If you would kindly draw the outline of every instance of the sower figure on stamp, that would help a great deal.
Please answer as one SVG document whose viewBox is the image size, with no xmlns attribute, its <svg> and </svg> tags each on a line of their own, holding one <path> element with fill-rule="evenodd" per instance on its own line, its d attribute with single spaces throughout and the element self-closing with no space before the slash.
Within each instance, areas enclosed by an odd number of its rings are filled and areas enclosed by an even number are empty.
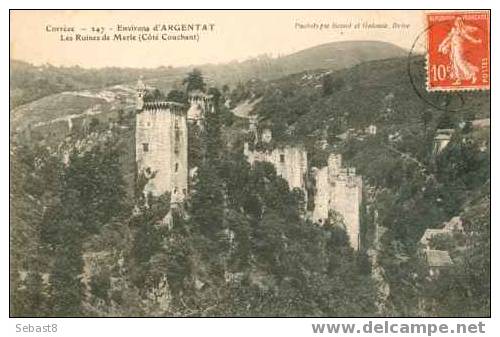
<svg viewBox="0 0 500 337">
<path fill-rule="evenodd" d="M 443 54 L 449 54 L 451 68 L 450 77 L 454 81 L 453 85 L 460 85 L 462 80 L 470 80 L 474 84 L 477 80 L 477 73 L 479 68 L 465 59 L 464 52 L 464 44 L 466 40 L 472 43 L 477 44 L 482 43 L 481 39 L 477 39 L 468 34 L 478 30 L 478 28 L 473 26 L 465 25 L 461 17 L 457 17 L 455 20 L 454 25 L 446 37 L 441 43 L 438 48 L 438 51 Z"/>
</svg>

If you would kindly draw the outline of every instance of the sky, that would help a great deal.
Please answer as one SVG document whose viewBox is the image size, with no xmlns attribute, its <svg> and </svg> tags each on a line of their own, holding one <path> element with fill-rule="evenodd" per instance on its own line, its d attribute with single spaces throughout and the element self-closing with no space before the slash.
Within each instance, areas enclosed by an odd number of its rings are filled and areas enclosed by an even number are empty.
<svg viewBox="0 0 500 337">
<path fill-rule="evenodd" d="M 10 16 L 10 43 L 11 59 L 23 60 L 38 65 L 49 63 L 56 66 L 79 66 L 89 68 L 113 66 L 120 67 L 137 67 L 180 66 L 239 61 L 265 54 L 275 56 L 288 54 L 324 43 L 349 40 L 376 40 L 389 42 L 409 50 L 417 37 L 424 29 L 424 13 L 420 11 L 323 11 L 178 11 L 165 11 L 147 10 L 143 11 L 105 10 L 96 11 L 86 10 L 51 10 L 25 11 L 13 10 Z M 151 29 L 156 25 L 200 24 L 213 25 L 213 30 L 181 33 L 185 35 L 199 34 L 199 41 L 161 41 L 162 34 L 177 35 L 181 32 L 157 32 L 150 30 L 153 35 L 158 34 L 158 41 L 113 41 L 114 34 L 128 35 L 128 32 L 118 32 L 118 26 L 147 26 Z M 75 41 L 75 34 L 102 36 L 101 26 L 105 33 L 112 38 L 108 41 Z M 62 32 L 53 30 L 72 27 L 76 32 Z M 73 41 L 61 41 L 61 36 L 73 37 Z M 145 32 L 133 32 L 137 39 Z M 92 33 L 92 28 L 101 30 Z M 424 48 L 420 42 L 417 48 Z"/>
</svg>

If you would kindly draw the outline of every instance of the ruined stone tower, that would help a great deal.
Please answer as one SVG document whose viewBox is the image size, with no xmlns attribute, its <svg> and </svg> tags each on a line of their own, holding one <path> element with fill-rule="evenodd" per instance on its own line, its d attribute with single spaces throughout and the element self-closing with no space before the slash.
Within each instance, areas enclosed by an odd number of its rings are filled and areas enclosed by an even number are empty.
<svg viewBox="0 0 500 337">
<path fill-rule="evenodd" d="M 149 180 L 144 189 L 144 195 L 159 196 L 167 192 L 171 192 L 171 203 L 178 203 L 184 200 L 188 192 L 188 158 L 187 151 L 188 141 L 186 107 L 182 104 L 173 102 L 159 101 L 145 102 L 144 97 L 147 90 L 143 83 L 139 80 L 137 91 L 136 138 L 136 161 L 139 174 L 143 173 Z"/>
<path fill-rule="evenodd" d="M 328 159 L 328 166 L 319 169 L 315 169 L 314 173 L 316 190 L 316 194 L 314 200 L 313 221 L 322 224 L 328 219 L 330 210 L 335 211 L 343 217 L 346 232 L 349 237 L 351 245 L 357 251 L 359 247 L 360 218 L 359 211 L 362 200 L 362 177 L 356 174 L 355 168 L 342 168 L 342 158 L 340 154 L 331 154 Z"/>
<path fill-rule="evenodd" d="M 196 90 L 189 93 L 188 96 L 189 108 L 187 114 L 187 118 L 189 122 L 195 125 L 200 124 L 200 121 L 204 119 L 206 114 L 214 112 L 214 108 L 213 104 L 212 97 L 199 90 Z"/>
<path fill-rule="evenodd" d="M 311 215 L 313 221 L 321 225 L 325 224 L 332 210 L 337 212 L 342 218 L 351 245 L 355 250 L 359 250 L 360 216 L 360 207 L 362 200 L 362 177 L 356 174 L 355 168 L 342 166 L 342 155 L 333 153 L 329 155 L 327 166 L 319 169 L 312 167 L 311 174 L 314 178 L 314 208 Z M 258 129 L 258 116 L 250 116 L 249 121 L 249 132 L 253 137 L 253 142 L 244 142 L 244 153 L 249 163 L 253 165 L 258 161 L 272 163 L 278 174 L 287 181 L 290 189 L 297 188 L 302 189 L 307 204 L 308 188 L 306 181 L 309 169 L 307 151 L 303 145 L 296 145 L 272 146 L 272 130 L 267 127 Z"/>
</svg>

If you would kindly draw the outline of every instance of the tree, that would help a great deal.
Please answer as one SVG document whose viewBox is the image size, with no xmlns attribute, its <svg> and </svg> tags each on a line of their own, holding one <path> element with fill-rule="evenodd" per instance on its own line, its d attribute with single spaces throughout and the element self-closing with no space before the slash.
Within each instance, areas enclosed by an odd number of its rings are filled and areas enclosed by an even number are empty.
<svg viewBox="0 0 500 337">
<path fill-rule="evenodd" d="M 212 97 L 212 101 L 216 110 L 218 110 L 222 94 L 216 87 L 210 87 L 208 90 L 208 95 L 211 95 Z"/>
<path fill-rule="evenodd" d="M 323 95 L 326 96 L 327 96 L 332 94 L 334 89 L 334 84 L 333 77 L 329 74 L 328 74 L 322 77 L 322 83 Z"/>
<path fill-rule="evenodd" d="M 192 258 L 192 252 L 189 247 L 193 244 L 189 241 L 189 237 L 186 232 L 182 232 L 177 227 L 170 235 L 169 243 L 164 254 L 167 260 L 166 274 L 171 288 L 174 295 L 178 295 L 185 289 L 186 281 L 192 273 L 190 258 Z M 185 223 L 182 225 L 189 225 Z"/>
<path fill-rule="evenodd" d="M 222 188 L 222 184 L 213 166 L 207 163 L 203 163 L 199 168 L 198 173 L 198 182 L 194 188 L 194 191 L 192 197 L 192 221 L 204 235 L 214 238 L 222 228 L 223 218 L 223 207 L 224 197 Z"/>
<path fill-rule="evenodd" d="M 33 269 L 29 270 L 24 281 L 25 290 L 23 291 L 24 309 L 21 316 L 43 317 L 47 314 L 47 307 L 49 300 L 47 295 L 46 288 L 43 281 L 40 268 L 34 266 Z"/>
<path fill-rule="evenodd" d="M 91 275 L 90 284 L 91 294 L 107 302 L 109 301 L 108 293 L 111 287 L 110 280 L 110 275 L 108 271 L 101 270 L 98 274 Z"/>
<path fill-rule="evenodd" d="M 438 128 L 441 129 L 453 129 L 455 125 L 456 119 L 453 112 L 446 110 L 440 117 L 438 123 Z"/>
<path fill-rule="evenodd" d="M 65 166 L 57 155 L 44 148 L 23 149 L 16 153 L 15 164 L 18 168 L 19 182 L 15 179 L 12 191 L 16 206 L 14 226 L 16 230 L 12 232 L 12 238 L 20 242 L 17 230 L 24 226 L 23 222 L 29 220 L 30 225 L 23 229 L 23 235 L 29 235 L 22 248 L 14 247 L 16 264 L 18 253 L 25 253 L 23 267 L 15 265 L 15 272 L 19 274 L 21 269 L 26 276 L 23 282 L 18 278 L 13 279 L 17 288 L 23 283 L 22 292 L 19 297 L 22 303 L 15 303 L 17 315 L 43 315 L 76 316 L 82 315 L 81 304 L 83 297 L 83 288 L 81 281 L 83 270 L 82 248 L 84 243 L 88 243 L 89 234 L 98 234 L 101 227 L 126 213 L 124 183 L 121 172 L 120 149 L 121 144 L 117 138 L 113 138 L 107 142 L 98 141 L 92 148 L 70 155 L 69 163 Z M 43 274 L 49 274 L 49 281 L 46 285 L 42 278 Z M 29 208 L 22 209 L 28 202 L 32 204 Z"/>
<path fill-rule="evenodd" d="M 58 171 L 53 165 L 52 157 L 47 156 L 48 162 L 43 165 L 36 160 L 37 156 L 44 156 L 48 154 L 40 148 L 32 149 L 18 144 L 14 141 L 11 146 L 10 207 L 10 298 L 11 305 L 10 310 L 11 316 L 45 316 L 48 295 L 46 287 L 42 279 L 42 275 L 46 262 L 43 242 L 41 238 L 41 219 L 43 212 L 43 206 L 52 194 L 50 183 Z M 37 161 L 40 165 L 36 165 Z"/>
<path fill-rule="evenodd" d="M 54 316 L 72 317 L 81 316 L 81 304 L 83 296 L 83 286 L 81 282 L 81 277 L 83 270 L 82 247 L 82 242 L 80 233 L 82 225 L 76 221 L 68 219 L 61 222 L 60 229 L 61 243 L 56 247 L 55 254 L 56 256 L 50 278 L 50 282 L 52 291 L 53 311 Z"/>
<path fill-rule="evenodd" d="M 126 196 L 124 179 L 121 173 L 120 152 L 117 138 L 94 148 L 90 151 L 80 154 L 75 153 L 70 158 L 70 164 L 63 173 L 63 180 L 64 186 L 61 192 L 62 208 L 66 214 L 77 217 L 78 221 L 83 225 L 83 229 L 88 233 L 93 234 L 97 233 L 104 224 L 109 222 L 113 218 L 124 214 L 127 209 L 124 201 Z"/>
<path fill-rule="evenodd" d="M 200 70 L 195 68 L 191 71 L 183 81 L 183 84 L 186 85 L 186 92 L 188 93 L 197 90 L 204 91 L 206 86 L 202 74 Z"/>
<path fill-rule="evenodd" d="M 163 230 L 163 220 L 171 210 L 170 205 L 170 194 L 166 193 L 158 197 L 151 196 L 148 200 L 148 206 L 142 205 L 139 212 L 131 217 L 129 221 L 129 226 L 133 231 L 133 236 L 130 248 L 128 252 L 128 264 L 130 272 L 130 277 L 134 285 L 144 290 L 153 285 L 152 276 L 155 272 L 150 265 L 152 258 L 161 251 L 164 237 Z"/>
<path fill-rule="evenodd" d="M 92 132 L 97 132 L 99 128 L 100 122 L 98 118 L 93 116 L 89 124 L 89 131 Z"/>
<path fill-rule="evenodd" d="M 165 99 L 165 96 L 159 89 L 155 88 L 154 90 L 146 92 L 143 98 L 144 102 L 148 102 L 161 101 Z"/>
<path fill-rule="evenodd" d="M 184 104 L 188 102 L 187 96 L 185 92 L 181 90 L 174 89 L 170 91 L 167 96 L 167 101 L 170 101 Z"/>
</svg>

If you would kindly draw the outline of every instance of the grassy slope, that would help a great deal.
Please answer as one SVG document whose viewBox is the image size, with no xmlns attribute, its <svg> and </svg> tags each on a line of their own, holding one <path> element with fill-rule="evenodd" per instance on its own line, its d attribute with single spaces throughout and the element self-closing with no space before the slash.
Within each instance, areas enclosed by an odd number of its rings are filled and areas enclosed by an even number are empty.
<svg viewBox="0 0 500 337">
<path fill-rule="evenodd" d="M 221 86 L 226 83 L 231 84 L 257 77 L 263 79 L 277 78 L 308 69 L 329 68 L 338 69 L 351 66 L 358 63 L 371 60 L 399 56 L 405 53 L 402 49 L 391 44 L 371 41 L 331 42 L 330 43 L 306 49 L 293 54 L 277 58 L 263 57 L 255 58 L 240 62 L 233 62 L 225 64 L 208 64 L 196 66 L 202 70 L 206 77 L 209 84 Z M 183 77 L 192 67 L 160 67 L 152 69 L 118 68 L 88 69 L 72 67 L 34 66 L 23 61 L 10 60 L 11 107 L 15 107 L 55 93 L 70 91 L 101 88 L 121 83 L 131 82 L 142 76 L 154 85 L 164 89 L 180 84 Z"/>
</svg>

